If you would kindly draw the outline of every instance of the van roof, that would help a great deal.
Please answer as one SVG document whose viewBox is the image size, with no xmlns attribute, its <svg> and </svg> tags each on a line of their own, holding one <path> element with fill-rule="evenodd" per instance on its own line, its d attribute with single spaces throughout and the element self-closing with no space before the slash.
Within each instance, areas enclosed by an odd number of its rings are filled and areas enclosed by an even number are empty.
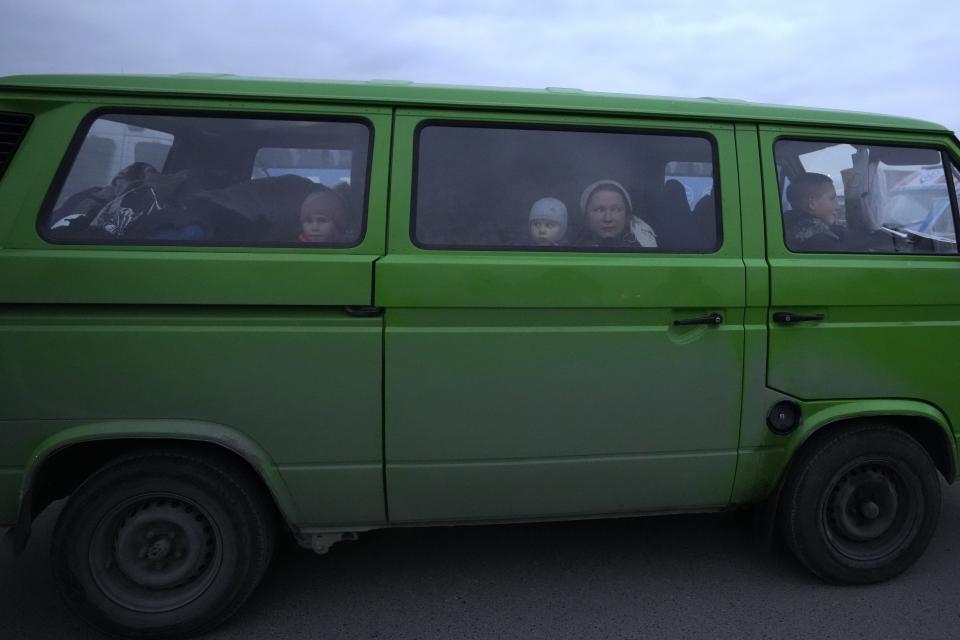
<svg viewBox="0 0 960 640">
<path fill-rule="evenodd" d="M 939 124 L 911 118 L 833 110 L 770 105 L 728 99 L 655 97 L 624 94 L 586 92 L 578 89 L 552 88 L 537 90 L 511 88 L 444 86 L 393 81 L 339 82 L 307 80 L 249 78 L 218 74 L 179 74 L 175 75 L 58 75 L 12 76 L 0 78 L 0 91 L 20 91 L 95 94 L 124 94 L 158 96 L 226 97 L 250 100 L 287 100 L 374 104 L 391 106 L 569 112 L 703 119 L 744 120 L 758 122 L 827 125 L 944 132 L 949 130 Z"/>
</svg>

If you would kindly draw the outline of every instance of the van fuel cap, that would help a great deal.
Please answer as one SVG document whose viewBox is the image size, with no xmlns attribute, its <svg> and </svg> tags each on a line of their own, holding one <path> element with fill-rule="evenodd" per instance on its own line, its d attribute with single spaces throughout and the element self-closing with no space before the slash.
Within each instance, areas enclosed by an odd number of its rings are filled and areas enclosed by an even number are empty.
<svg viewBox="0 0 960 640">
<path fill-rule="evenodd" d="M 767 422 L 768 426 L 774 433 L 781 434 L 785 434 L 791 431 L 799 425 L 801 417 L 801 411 L 799 406 L 796 402 L 790 401 L 782 401 L 775 404 L 770 410 L 767 417 Z"/>
</svg>

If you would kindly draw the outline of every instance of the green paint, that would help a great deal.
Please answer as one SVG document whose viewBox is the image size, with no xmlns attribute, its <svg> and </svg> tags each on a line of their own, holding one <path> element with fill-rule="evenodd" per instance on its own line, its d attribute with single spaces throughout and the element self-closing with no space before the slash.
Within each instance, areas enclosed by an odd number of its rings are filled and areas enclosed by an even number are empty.
<svg viewBox="0 0 960 640">
<path fill-rule="evenodd" d="M 679 116 L 717 121 L 749 120 L 753 121 L 818 123 L 854 127 L 946 131 L 942 126 L 918 120 L 881 115 L 828 110 L 753 104 L 739 100 L 672 98 L 596 93 L 574 90 L 565 91 L 420 85 L 412 83 L 377 82 L 320 82 L 304 80 L 255 79 L 223 75 L 185 74 L 177 76 L 129 76 L 125 75 L 63 76 L 17 76 L 0 78 L 0 90 L 21 92 L 26 96 L 65 95 L 78 100 L 107 95 L 126 95 L 154 99 L 188 97 L 202 99 L 230 99 L 268 101 L 283 100 L 298 103 L 313 103 L 435 107 L 439 106 L 466 109 L 514 110 L 541 113 L 559 112 L 654 115 L 671 119 Z"/>
<path fill-rule="evenodd" d="M 0 110 L 34 115 L 30 130 L 0 185 L 0 523 L 10 523 L 38 465 L 73 444 L 121 438 L 202 440 L 223 446 L 248 459 L 262 476 L 289 522 L 303 531 L 357 530 L 396 524 L 528 520 L 724 508 L 761 499 L 775 487 L 791 457 L 812 433 L 841 419 L 914 415 L 951 435 L 960 415 L 950 364 L 960 358 L 960 259 L 956 256 L 815 255 L 790 253 L 784 248 L 772 144 L 780 136 L 934 145 L 960 158 L 960 145 L 943 127 L 910 119 L 701 99 L 691 100 L 553 91 L 443 87 L 377 83 L 323 83 L 211 77 L 48 76 L 0 79 Z M 366 236 L 351 249 L 200 247 L 108 247 L 47 244 L 36 232 L 38 214 L 77 128 L 97 108 L 363 118 L 373 133 Z M 715 140 L 719 165 L 723 241 L 718 251 L 706 255 L 424 250 L 413 245 L 409 235 L 415 130 L 425 120 L 694 133 Z M 785 398 L 799 401 L 804 416 L 801 428 L 786 436 L 772 434 L 765 422 L 770 405 Z M 823 324 L 784 327 L 768 322 L 775 310 L 826 313 Z M 722 326 L 674 327 L 673 320 L 721 312 Z M 382 317 L 350 317 L 343 306 L 383 306 Z"/>
</svg>

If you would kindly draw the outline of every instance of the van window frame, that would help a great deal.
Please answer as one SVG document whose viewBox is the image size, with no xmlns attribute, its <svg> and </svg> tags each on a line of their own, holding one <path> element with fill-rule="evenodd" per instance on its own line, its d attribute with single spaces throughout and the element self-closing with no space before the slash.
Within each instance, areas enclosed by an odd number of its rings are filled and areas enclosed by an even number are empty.
<svg viewBox="0 0 960 640">
<path fill-rule="evenodd" d="M 35 229 L 39 238 L 48 245 L 63 246 L 92 246 L 110 249 L 117 248 L 139 248 L 186 249 L 190 250 L 220 248 L 328 250 L 340 250 L 355 249 L 365 242 L 367 234 L 371 174 L 373 170 L 373 157 L 376 128 L 373 122 L 361 116 L 326 116 L 314 113 L 269 111 L 269 112 L 191 109 L 178 108 L 118 107 L 102 106 L 91 110 L 81 119 L 66 149 L 43 200 L 35 220 Z M 86 240 L 68 241 L 51 239 L 45 234 L 47 222 L 52 214 L 61 191 L 93 123 L 106 115 L 119 115 L 233 119 L 295 121 L 304 121 L 326 123 L 351 123 L 363 125 L 367 132 L 365 173 L 360 232 L 352 244 L 322 244 L 316 245 L 300 242 L 186 242 L 165 240 L 152 240 L 148 242 L 115 241 L 107 242 Z M 169 153 L 173 153 L 179 143 L 176 135 Z M 171 133 L 157 127 L 158 131 Z"/>
<path fill-rule="evenodd" d="M 953 258 L 960 257 L 960 213 L 957 208 L 957 198 L 948 159 L 953 160 L 948 148 L 944 144 L 915 142 L 900 140 L 888 140 L 851 137 L 839 139 L 832 134 L 820 136 L 812 135 L 793 136 L 787 133 L 774 136 L 771 147 L 778 195 L 777 207 L 779 214 L 782 247 L 792 256 L 828 256 L 832 257 L 848 255 L 855 256 L 891 257 L 903 256 L 916 259 L 931 258 Z M 892 147 L 899 147 L 911 149 L 923 149 L 939 152 L 941 163 L 947 177 L 947 187 L 953 214 L 954 226 L 954 238 L 957 242 L 958 253 L 899 253 L 859 251 L 820 252 L 814 251 L 795 251 L 788 246 L 784 221 L 783 196 L 777 164 L 776 146 L 782 141 L 793 142 L 831 142 L 839 144 Z"/>
<path fill-rule="evenodd" d="M 948 193 L 953 213 L 954 229 L 955 236 L 960 228 L 960 207 L 958 207 L 958 201 L 954 176 L 954 166 L 960 173 L 960 163 L 958 163 L 951 157 L 948 149 L 944 148 L 941 151 L 941 158 L 948 173 L 946 181 Z M 958 239 L 958 250 L 960 250 L 960 239 Z"/>
<path fill-rule="evenodd" d="M 711 132 L 685 129 L 671 129 L 639 128 L 628 125 L 565 125 L 550 123 L 512 122 L 437 118 L 431 117 L 422 120 L 416 124 L 413 134 L 413 152 L 411 193 L 409 207 L 409 221 L 408 234 L 411 244 L 419 250 L 429 251 L 507 252 L 511 254 L 556 254 L 583 253 L 587 254 L 668 255 L 712 255 L 720 252 L 724 247 L 723 216 L 720 187 L 719 142 Z M 569 246 L 547 247 L 499 245 L 443 245 L 437 244 L 423 245 L 416 237 L 418 180 L 422 130 L 430 126 L 437 126 L 478 129 L 505 129 L 591 133 L 608 133 L 697 138 L 705 139 L 710 145 L 713 168 L 713 182 L 712 193 L 715 204 L 716 243 L 711 250 L 698 252 L 663 250 L 658 247 L 601 247 Z"/>
</svg>

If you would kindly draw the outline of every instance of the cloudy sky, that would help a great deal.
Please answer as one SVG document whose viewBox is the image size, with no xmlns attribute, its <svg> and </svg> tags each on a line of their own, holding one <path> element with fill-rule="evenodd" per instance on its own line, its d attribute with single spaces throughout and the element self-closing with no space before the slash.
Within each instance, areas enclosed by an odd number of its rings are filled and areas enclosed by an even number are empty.
<svg viewBox="0 0 960 640">
<path fill-rule="evenodd" d="M 709 0 L 635 1 L 491 0 L 468 2 L 424 0 L 280 0 L 252 2 L 244 0 L 81 0 L 0 0 L 0 75 L 44 73 L 151 73 L 212 72 L 259 76 L 358 80 L 398 79 L 432 83 L 534 87 L 557 86 L 591 90 L 691 97 L 710 96 L 905 115 L 933 120 L 960 130 L 960 1 L 935 2 L 815 0 L 780 2 Z"/>
</svg>

